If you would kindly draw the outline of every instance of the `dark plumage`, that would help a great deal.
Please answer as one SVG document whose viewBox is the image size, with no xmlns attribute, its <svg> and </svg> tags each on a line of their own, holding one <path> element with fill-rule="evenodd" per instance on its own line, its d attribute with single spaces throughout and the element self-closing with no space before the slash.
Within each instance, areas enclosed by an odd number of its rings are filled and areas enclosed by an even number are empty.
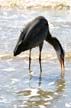
<svg viewBox="0 0 71 108">
<path fill-rule="evenodd" d="M 19 54 L 24 51 L 29 50 L 30 50 L 29 59 L 31 59 L 31 49 L 35 47 L 39 46 L 39 60 L 41 60 L 41 53 L 43 45 L 44 40 L 48 42 L 53 46 L 57 53 L 58 58 L 60 62 L 62 68 L 62 65 L 64 65 L 64 51 L 60 43 L 56 38 L 51 36 L 49 29 L 48 21 L 42 16 L 39 16 L 32 21 L 25 27 L 21 33 L 18 41 L 14 50 L 14 56 L 18 55 Z"/>
</svg>

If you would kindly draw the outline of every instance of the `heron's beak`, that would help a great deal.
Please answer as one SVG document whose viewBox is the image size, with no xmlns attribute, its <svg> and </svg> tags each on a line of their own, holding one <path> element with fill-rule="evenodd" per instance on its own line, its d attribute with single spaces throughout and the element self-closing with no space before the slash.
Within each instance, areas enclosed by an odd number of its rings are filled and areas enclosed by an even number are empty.
<svg viewBox="0 0 71 108">
<path fill-rule="evenodd" d="M 60 55 L 60 60 L 61 70 L 64 71 L 64 57 L 63 59 L 62 55 Z"/>
</svg>

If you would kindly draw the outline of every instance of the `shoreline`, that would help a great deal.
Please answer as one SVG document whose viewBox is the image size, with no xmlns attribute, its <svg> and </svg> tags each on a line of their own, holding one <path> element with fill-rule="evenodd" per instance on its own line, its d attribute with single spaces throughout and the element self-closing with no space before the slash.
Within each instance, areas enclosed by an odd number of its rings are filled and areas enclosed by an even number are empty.
<svg viewBox="0 0 71 108">
<path fill-rule="evenodd" d="M 0 53 L 0 60 L 14 59 L 25 59 L 25 60 L 29 58 L 29 51 L 26 51 L 22 53 L 16 57 L 14 57 L 12 53 L 7 53 L 9 52 L 4 53 Z M 57 57 L 56 53 L 51 51 L 52 52 L 46 51 L 42 51 L 42 61 L 45 61 L 49 59 L 49 60 L 53 60 L 58 58 Z M 39 52 L 37 51 L 32 51 L 32 60 L 38 60 L 38 56 Z M 66 52 L 65 55 L 65 59 L 70 60 L 71 60 L 71 50 L 70 52 Z M 36 54 L 38 55 L 35 55 Z"/>
<path fill-rule="evenodd" d="M 63 1 L 59 0 L 58 1 L 56 0 L 49 0 L 49 3 L 48 0 L 43 0 L 45 1 L 41 0 L 38 0 L 40 1 L 36 0 L 32 1 L 33 0 L 1 0 L 0 3 L 0 8 L 3 9 L 3 8 L 10 9 L 14 8 L 18 9 L 29 10 L 33 10 L 34 8 L 34 10 L 38 9 L 36 10 L 41 9 L 45 9 L 43 10 L 48 9 L 46 10 L 52 9 L 57 10 L 55 9 L 60 10 L 70 10 L 71 8 L 71 4 L 69 0 L 68 1 L 66 0 L 61 0 Z"/>
</svg>

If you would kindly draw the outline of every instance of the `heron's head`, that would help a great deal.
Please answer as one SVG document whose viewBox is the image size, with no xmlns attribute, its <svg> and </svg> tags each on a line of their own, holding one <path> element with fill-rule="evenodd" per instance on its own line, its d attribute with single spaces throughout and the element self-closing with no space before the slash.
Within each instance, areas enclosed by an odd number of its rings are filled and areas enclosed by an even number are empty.
<svg viewBox="0 0 71 108">
<path fill-rule="evenodd" d="M 14 50 L 14 56 L 15 56 L 19 55 L 22 51 L 22 43 L 21 42 L 17 43 L 17 44 Z"/>
<path fill-rule="evenodd" d="M 63 49 L 60 45 L 60 47 L 57 51 L 57 54 L 61 67 L 62 70 L 64 67 L 64 58 L 65 54 Z"/>
<path fill-rule="evenodd" d="M 61 66 L 61 69 L 64 69 L 64 61 L 65 53 L 63 48 L 59 41 L 55 38 L 53 39 L 54 41 L 53 40 L 54 44 L 53 42 L 54 46 L 54 47 L 56 51 L 57 55 L 58 58 Z"/>
<path fill-rule="evenodd" d="M 64 50 L 58 39 L 54 37 L 53 36 L 51 40 L 50 38 L 50 42 L 53 46 L 56 51 L 58 59 L 60 63 L 61 67 L 61 69 L 64 69 L 64 57 L 65 55 Z"/>
</svg>

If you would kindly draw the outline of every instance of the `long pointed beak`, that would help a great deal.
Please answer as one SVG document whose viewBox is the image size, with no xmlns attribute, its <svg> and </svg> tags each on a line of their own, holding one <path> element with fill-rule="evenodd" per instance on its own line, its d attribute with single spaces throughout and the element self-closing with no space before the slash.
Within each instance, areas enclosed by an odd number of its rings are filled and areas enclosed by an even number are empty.
<svg viewBox="0 0 71 108">
<path fill-rule="evenodd" d="M 61 54 L 60 56 L 60 60 L 61 70 L 64 71 L 64 58 L 62 58 Z"/>
</svg>

